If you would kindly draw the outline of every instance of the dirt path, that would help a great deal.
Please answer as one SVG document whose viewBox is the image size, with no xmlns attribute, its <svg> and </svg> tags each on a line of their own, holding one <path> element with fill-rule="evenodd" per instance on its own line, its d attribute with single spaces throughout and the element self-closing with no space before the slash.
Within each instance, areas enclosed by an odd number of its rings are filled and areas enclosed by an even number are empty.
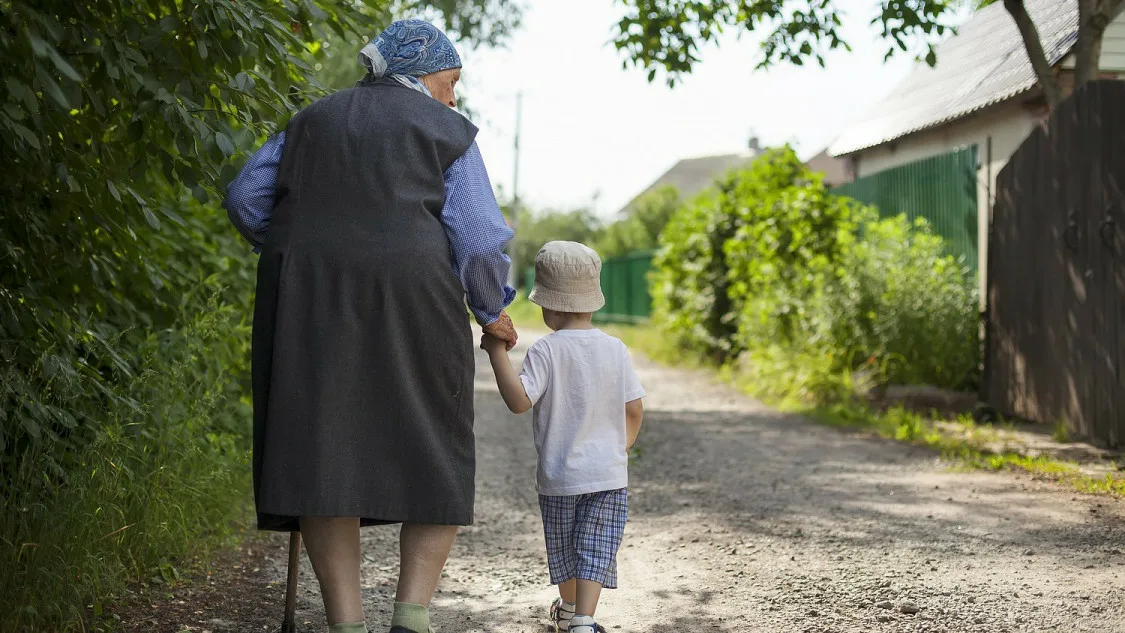
<svg viewBox="0 0 1125 633">
<path fill-rule="evenodd" d="M 631 519 L 620 558 L 622 589 L 606 593 L 599 611 L 606 628 L 631 633 L 669 632 L 1052 631 L 1125 632 L 1125 504 L 1108 498 L 1083 496 L 1015 474 L 956 473 L 923 449 L 837 431 L 778 414 L 697 372 L 661 368 L 639 358 L 636 365 L 648 392 L 646 423 L 639 444 L 643 456 L 631 468 Z M 434 603 L 435 625 L 440 633 L 468 631 L 547 632 L 544 610 L 553 595 L 548 586 L 533 479 L 535 459 L 528 417 L 509 416 L 495 392 L 486 358 L 478 352 L 477 419 L 479 457 L 477 523 L 462 532 Z M 390 619 L 397 533 L 386 528 L 366 530 L 364 577 L 369 621 L 377 632 Z M 317 588 L 306 558 L 298 612 L 308 631 L 322 630 L 323 617 Z M 284 581 L 283 539 L 262 564 L 279 591 Z"/>
</svg>

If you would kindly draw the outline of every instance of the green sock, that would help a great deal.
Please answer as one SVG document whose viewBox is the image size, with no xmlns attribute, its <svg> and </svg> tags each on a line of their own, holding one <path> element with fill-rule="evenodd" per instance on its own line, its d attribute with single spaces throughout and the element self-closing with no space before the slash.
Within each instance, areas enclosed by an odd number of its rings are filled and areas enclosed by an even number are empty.
<svg viewBox="0 0 1125 633">
<path fill-rule="evenodd" d="M 369 633 L 365 623 L 361 621 L 362 622 L 346 623 L 338 623 L 329 627 L 329 633 Z"/>
<path fill-rule="evenodd" d="M 392 627 L 399 626 L 417 633 L 431 633 L 429 613 L 426 606 L 415 604 L 395 602 L 391 625 Z"/>
</svg>

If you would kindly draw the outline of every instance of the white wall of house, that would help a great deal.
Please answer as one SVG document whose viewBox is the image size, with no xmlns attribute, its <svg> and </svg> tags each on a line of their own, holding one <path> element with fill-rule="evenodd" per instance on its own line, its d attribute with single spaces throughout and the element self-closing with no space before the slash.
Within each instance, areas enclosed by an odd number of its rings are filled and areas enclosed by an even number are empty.
<svg viewBox="0 0 1125 633">
<path fill-rule="evenodd" d="M 997 175 L 1039 122 L 1041 115 L 1021 103 L 1013 101 L 976 114 L 950 124 L 905 137 L 897 141 L 852 154 L 852 167 L 856 178 L 866 177 L 882 171 L 976 144 L 981 167 L 977 172 L 978 214 L 978 267 L 983 298 L 987 260 L 987 239 L 992 203 L 995 197 Z"/>
<path fill-rule="evenodd" d="M 1101 71 L 1125 71 L 1125 12 L 1121 12 L 1115 20 L 1108 25 L 1103 37 L 1101 58 L 1099 63 Z M 1073 69 L 1075 65 L 1074 56 L 1070 54 L 1062 63 L 1063 68 Z"/>
</svg>

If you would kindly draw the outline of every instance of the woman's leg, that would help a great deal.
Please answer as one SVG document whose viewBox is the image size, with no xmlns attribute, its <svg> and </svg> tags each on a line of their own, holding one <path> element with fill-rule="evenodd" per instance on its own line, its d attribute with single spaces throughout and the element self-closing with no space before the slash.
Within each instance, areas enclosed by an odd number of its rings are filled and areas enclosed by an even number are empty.
<svg viewBox="0 0 1125 633">
<path fill-rule="evenodd" d="M 344 623 L 364 622 L 361 589 L 360 564 L 361 559 L 360 544 L 360 518 L 328 517 L 301 517 L 300 524 L 302 536 L 320 586 L 329 626 Z"/>
<path fill-rule="evenodd" d="M 428 606 L 440 577 L 441 572 L 448 558 L 458 530 L 457 526 L 413 524 L 406 523 L 402 527 L 400 533 L 400 573 L 396 597 L 396 602 Z"/>
</svg>

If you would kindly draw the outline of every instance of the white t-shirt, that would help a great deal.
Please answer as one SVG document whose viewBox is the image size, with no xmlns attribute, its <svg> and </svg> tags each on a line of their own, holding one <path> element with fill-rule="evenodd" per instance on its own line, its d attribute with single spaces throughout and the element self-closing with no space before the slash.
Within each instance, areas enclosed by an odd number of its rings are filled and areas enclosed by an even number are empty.
<svg viewBox="0 0 1125 633">
<path fill-rule="evenodd" d="M 569 496 L 623 488 L 628 486 L 625 404 L 646 395 L 632 367 L 627 347 L 621 341 L 597 329 L 585 330 L 561 330 L 538 340 L 528 351 L 520 377 L 528 397 L 534 405 L 534 438 L 538 454 L 537 487 L 539 493 L 548 496 Z"/>
</svg>

